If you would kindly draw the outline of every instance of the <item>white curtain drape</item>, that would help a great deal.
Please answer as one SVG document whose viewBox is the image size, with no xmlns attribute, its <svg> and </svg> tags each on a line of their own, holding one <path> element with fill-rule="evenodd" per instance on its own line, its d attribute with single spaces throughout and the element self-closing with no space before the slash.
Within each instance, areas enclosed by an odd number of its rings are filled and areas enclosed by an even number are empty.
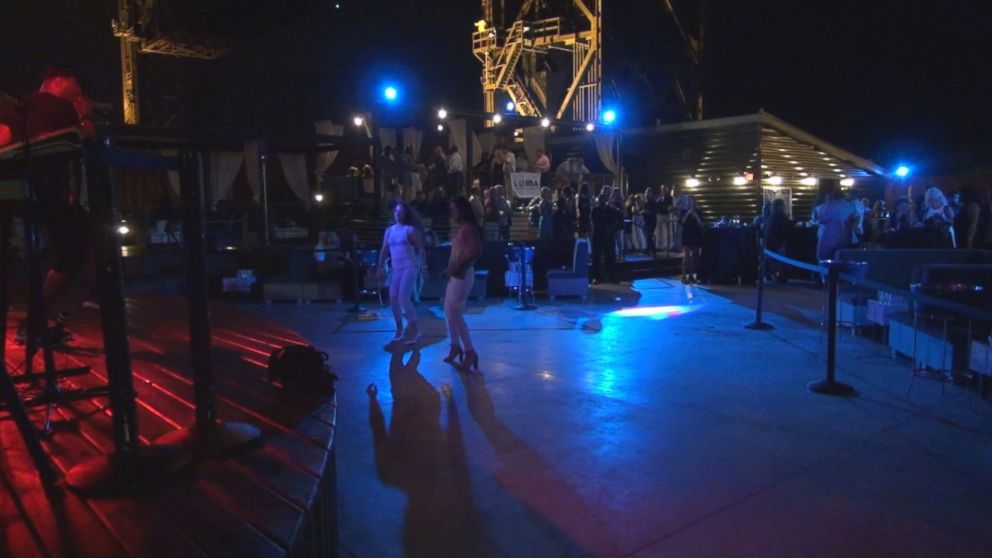
<svg viewBox="0 0 992 558">
<path fill-rule="evenodd" d="M 614 132 L 601 132 L 594 135 L 597 152 L 602 163 L 611 173 L 616 173 L 618 170 L 614 149 L 616 136 Z"/>
<path fill-rule="evenodd" d="M 244 156 L 247 180 L 254 199 L 257 203 L 260 199 L 261 185 L 260 173 L 259 144 L 258 140 L 252 140 L 245 143 L 244 148 Z"/>
<path fill-rule="evenodd" d="M 288 184 L 293 192 L 303 201 L 308 208 L 311 204 L 310 188 L 306 166 L 306 160 L 305 155 L 296 153 L 280 153 L 278 156 L 283 172 Z"/>
<path fill-rule="evenodd" d="M 468 167 L 473 167 L 481 162 L 483 148 L 480 139 L 477 134 L 473 130 L 472 135 L 473 147 L 472 160 Z"/>
<path fill-rule="evenodd" d="M 464 157 L 467 148 L 466 135 L 466 121 L 462 119 L 458 119 L 449 121 L 449 146 L 457 146 L 459 152 Z"/>
<path fill-rule="evenodd" d="M 319 183 L 324 173 L 332 166 L 338 155 L 338 151 L 321 151 L 317 153 L 313 173 L 317 179 L 316 182 Z M 344 126 L 340 124 L 334 124 L 329 120 L 314 122 L 315 130 L 318 135 L 337 136 L 343 135 L 344 130 Z"/>
<path fill-rule="evenodd" d="M 523 129 L 524 145 L 528 160 L 532 163 L 537 160 L 536 149 L 546 149 L 546 129 L 540 126 L 531 126 Z"/>
<path fill-rule="evenodd" d="M 181 195 L 179 172 L 174 170 L 169 170 L 167 173 L 167 177 L 170 187 L 177 195 Z M 173 158 L 178 155 L 178 150 L 172 149 L 160 150 L 162 156 Z"/>
<path fill-rule="evenodd" d="M 373 136 L 371 122 L 371 113 L 362 113 L 363 122 L 362 127 L 364 131 L 367 138 L 372 140 Z M 370 142 L 369 149 L 369 159 L 370 163 L 373 159 L 374 151 L 374 145 Z"/>
<path fill-rule="evenodd" d="M 494 131 L 488 130 L 479 134 L 478 136 L 481 146 L 481 151 L 487 153 L 492 153 L 496 145 L 496 139 Z M 481 152 L 480 157 L 481 159 Z"/>
<path fill-rule="evenodd" d="M 397 138 L 396 129 L 392 128 L 379 128 L 379 137 L 382 148 L 391 147 L 395 150 L 397 145 Z"/>
<path fill-rule="evenodd" d="M 210 187 L 211 199 L 214 204 L 221 200 L 226 198 L 241 167 L 245 157 L 244 152 L 234 151 L 212 151 L 210 157 Z"/>
<path fill-rule="evenodd" d="M 421 130 L 414 127 L 406 127 L 401 130 L 402 134 L 403 147 L 411 147 L 415 159 L 420 160 L 421 158 L 421 150 L 424 132 Z"/>
</svg>

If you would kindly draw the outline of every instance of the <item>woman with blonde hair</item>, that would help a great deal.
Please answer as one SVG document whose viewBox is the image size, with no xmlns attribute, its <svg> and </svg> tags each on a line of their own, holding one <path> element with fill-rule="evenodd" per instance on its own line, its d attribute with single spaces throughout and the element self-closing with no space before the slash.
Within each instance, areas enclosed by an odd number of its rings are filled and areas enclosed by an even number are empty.
<svg viewBox="0 0 992 558">
<path fill-rule="evenodd" d="M 937 187 L 931 187 L 926 192 L 924 198 L 924 208 L 922 219 L 924 225 L 940 231 L 942 247 L 957 248 L 956 232 L 953 226 L 955 217 L 954 213 L 942 191 Z"/>
<path fill-rule="evenodd" d="M 924 198 L 923 221 L 926 222 L 933 220 L 952 223 L 954 219 L 954 214 L 943 192 L 937 187 L 931 187 L 926 192 Z"/>
</svg>

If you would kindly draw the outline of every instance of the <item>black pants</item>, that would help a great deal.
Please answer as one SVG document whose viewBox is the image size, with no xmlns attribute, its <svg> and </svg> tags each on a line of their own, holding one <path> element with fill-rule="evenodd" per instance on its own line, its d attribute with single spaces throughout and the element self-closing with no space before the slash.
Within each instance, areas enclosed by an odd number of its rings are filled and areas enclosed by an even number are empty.
<svg viewBox="0 0 992 558">
<path fill-rule="evenodd" d="M 647 250 L 649 254 L 654 254 L 655 250 L 655 231 L 657 224 L 657 219 L 645 219 L 644 224 L 644 229 L 645 233 Z"/>
<path fill-rule="evenodd" d="M 616 244 L 614 240 L 615 235 L 599 234 L 594 233 L 592 245 L 593 271 L 594 278 L 600 281 L 607 280 L 613 283 L 617 283 L 616 274 Z M 603 268 L 605 263 L 605 276 Z"/>
</svg>

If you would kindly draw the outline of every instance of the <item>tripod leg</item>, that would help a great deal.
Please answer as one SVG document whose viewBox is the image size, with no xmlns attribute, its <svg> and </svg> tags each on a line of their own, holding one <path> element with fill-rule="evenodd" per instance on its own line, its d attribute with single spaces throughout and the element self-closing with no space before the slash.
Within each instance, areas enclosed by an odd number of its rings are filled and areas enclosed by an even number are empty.
<svg viewBox="0 0 992 558">
<path fill-rule="evenodd" d="M 57 480 L 57 476 L 21 401 L 6 368 L 6 346 L 8 295 L 7 277 L 5 272 L 0 279 L 0 326 L 2 330 L 0 337 L 0 395 L 7 405 L 7 409 L 13 419 L 40 476 L 47 483 L 51 483 Z M 9 216 L 5 215 L 0 218 L 0 261 L 8 262 L 10 223 Z"/>
<path fill-rule="evenodd" d="M 28 337 L 25 356 L 25 374 L 33 373 L 33 359 L 40 345 L 43 357 L 46 395 L 55 396 L 59 390 L 57 383 L 55 361 L 48 329 L 47 311 L 44 299 L 40 254 L 40 238 L 37 220 L 37 212 L 29 210 L 25 218 L 25 234 L 30 284 L 28 316 Z"/>
</svg>

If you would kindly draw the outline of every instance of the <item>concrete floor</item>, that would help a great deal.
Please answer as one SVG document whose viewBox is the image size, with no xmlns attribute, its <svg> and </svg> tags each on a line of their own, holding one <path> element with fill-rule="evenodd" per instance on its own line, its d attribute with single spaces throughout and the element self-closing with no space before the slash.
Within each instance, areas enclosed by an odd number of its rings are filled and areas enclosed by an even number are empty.
<svg viewBox="0 0 992 558">
<path fill-rule="evenodd" d="M 992 406 L 963 388 L 917 380 L 907 400 L 909 361 L 891 358 L 885 346 L 845 333 L 840 337 L 838 378 L 860 390 L 857 398 L 837 399 L 808 392 L 805 383 L 823 377 L 825 334 L 775 315 L 766 316 L 776 329 L 767 333 L 742 329 L 754 313 L 707 290 L 651 278 L 626 288 L 598 292 L 591 303 L 538 301 L 537 311 L 518 312 L 508 300 L 472 304 L 469 318 L 484 373 L 467 376 L 440 361 L 447 352 L 442 311 L 434 304 L 421 307 L 421 325 L 429 335 L 422 350 L 397 355 L 382 349 L 394 332 L 389 309 L 376 309 L 379 318 L 358 322 L 340 306 L 252 306 L 253 311 L 283 321 L 326 352 L 340 377 L 337 444 L 340 532 L 343 556 L 783 556 L 992 556 Z M 372 382 L 378 387 L 373 397 L 365 391 Z"/>
</svg>

